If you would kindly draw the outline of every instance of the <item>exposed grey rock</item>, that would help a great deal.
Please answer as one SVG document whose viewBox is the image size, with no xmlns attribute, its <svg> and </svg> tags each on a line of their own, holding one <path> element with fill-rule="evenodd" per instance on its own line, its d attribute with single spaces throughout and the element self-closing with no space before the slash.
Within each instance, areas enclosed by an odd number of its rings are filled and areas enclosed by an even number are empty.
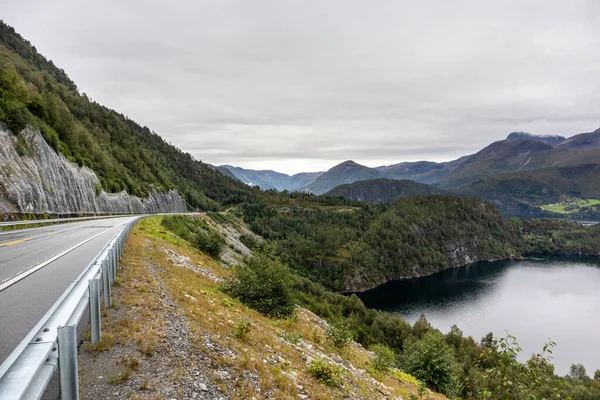
<svg viewBox="0 0 600 400">
<path fill-rule="evenodd" d="M 28 127 L 20 133 L 31 149 L 31 154 L 19 155 L 16 148 L 17 138 L 0 125 L 0 212 L 5 213 L 23 212 L 72 214 L 89 213 L 145 213 L 168 212 L 186 212 L 186 204 L 177 191 L 172 190 L 166 193 L 161 193 L 156 190 L 152 191 L 147 199 L 129 195 L 125 191 L 113 194 L 102 191 L 98 196 L 96 190 L 99 180 L 93 171 L 85 167 L 80 167 L 70 162 L 63 156 L 56 153 L 45 141 L 39 132 Z"/>
</svg>

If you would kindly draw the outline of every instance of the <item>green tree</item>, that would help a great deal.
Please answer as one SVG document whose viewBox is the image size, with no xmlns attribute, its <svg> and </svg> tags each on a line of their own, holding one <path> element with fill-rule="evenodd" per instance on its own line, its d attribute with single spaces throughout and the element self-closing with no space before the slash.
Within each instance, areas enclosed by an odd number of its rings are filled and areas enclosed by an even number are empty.
<svg viewBox="0 0 600 400">
<path fill-rule="evenodd" d="M 580 364 L 573 364 L 570 366 L 570 370 L 568 375 L 571 379 L 584 382 L 590 380 L 589 376 L 587 375 L 585 367 L 583 364 L 579 363 Z"/>
<path fill-rule="evenodd" d="M 433 389 L 441 392 L 449 396 L 457 395 L 460 391 L 459 378 L 460 372 L 455 360 L 452 349 L 447 345 L 442 334 L 438 331 L 430 331 L 424 335 L 422 339 L 418 340 L 414 338 L 407 340 L 404 346 L 404 350 L 401 356 L 401 365 L 403 369 L 425 383 Z"/>
</svg>

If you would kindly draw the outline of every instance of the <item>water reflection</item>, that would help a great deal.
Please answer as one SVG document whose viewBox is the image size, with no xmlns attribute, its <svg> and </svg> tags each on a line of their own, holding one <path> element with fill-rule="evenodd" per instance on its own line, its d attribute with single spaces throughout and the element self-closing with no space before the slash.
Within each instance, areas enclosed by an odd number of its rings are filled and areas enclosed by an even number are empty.
<svg viewBox="0 0 600 400">
<path fill-rule="evenodd" d="M 465 267 L 449 270 L 424 278 L 390 282 L 370 291 L 358 295 L 368 307 L 398 312 L 413 323 L 423 312 L 433 325 L 445 332 L 455 323 L 467 334 L 479 339 L 491 330 L 496 336 L 504 335 L 506 330 L 517 337 L 524 350 L 522 360 L 539 351 L 549 336 L 559 344 L 554 354 L 557 373 L 566 374 L 570 363 L 583 362 L 591 373 L 600 366 L 600 346 L 598 342 L 600 335 L 600 264 L 597 258 L 533 258 L 523 261 L 505 261 L 475 264 Z"/>
</svg>

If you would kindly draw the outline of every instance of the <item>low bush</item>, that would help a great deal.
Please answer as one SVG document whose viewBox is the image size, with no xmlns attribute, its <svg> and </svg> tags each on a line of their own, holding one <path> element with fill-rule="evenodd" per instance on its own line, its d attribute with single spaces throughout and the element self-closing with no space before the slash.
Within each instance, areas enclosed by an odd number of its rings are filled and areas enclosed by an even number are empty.
<svg viewBox="0 0 600 400">
<path fill-rule="evenodd" d="M 237 339 L 243 340 L 251 330 L 251 325 L 250 321 L 246 320 L 240 320 L 236 325 L 234 334 Z"/>
<path fill-rule="evenodd" d="M 341 384 L 344 372 L 344 368 L 334 365 L 330 364 L 324 360 L 320 358 L 314 358 L 309 362 L 308 367 L 308 371 L 314 378 L 323 383 L 329 386 L 333 387 L 337 386 Z"/>
<path fill-rule="evenodd" d="M 223 290 L 238 298 L 241 302 L 265 315 L 278 318 L 292 316 L 295 310 L 295 304 L 290 273 L 287 267 L 277 260 L 271 259 L 264 255 L 260 254 L 246 260 L 245 264 L 235 267 L 234 276 L 224 283 Z"/>
<path fill-rule="evenodd" d="M 372 360 L 372 365 L 375 370 L 383 372 L 388 371 L 394 365 L 395 359 L 395 354 L 392 349 L 384 345 L 380 344 L 376 344 L 371 346 L 370 350 L 374 352 L 375 356 Z"/>
<path fill-rule="evenodd" d="M 338 317 L 337 317 L 330 320 L 326 332 L 328 341 L 333 345 L 338 348 L 342 348 L 346 346 L 353 338 L 353 333 L 347 319 Z"/>
</svg>

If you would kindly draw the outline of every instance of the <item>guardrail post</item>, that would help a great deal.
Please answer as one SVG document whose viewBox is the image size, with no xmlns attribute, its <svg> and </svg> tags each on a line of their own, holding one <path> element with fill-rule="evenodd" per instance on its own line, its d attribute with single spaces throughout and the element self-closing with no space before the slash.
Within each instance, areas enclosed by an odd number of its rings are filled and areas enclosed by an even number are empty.
<svg viewBox="0 0 600 400">
<path fill-rule="evenodd" d="M 114 282 L 114 268 L 112 247 L 109 247 L 107 254 L 107 258 L 109 283 L 111 286 Z"/>
<path fill-rule="evenodd" d="M 90 317 L 91 339 L 91 344 L 96 344 L 100 340 L 101 332 L 100 304 L 100 283 L 98 277 L 93 279 L 89 280 L 89 305 Z"/>
<path fill-rule="evenodd" d="M 116 271 L 118 270 L 119 264 L 118 244 L 118 240 L 116 240 L 113 246 L 114 260 L 114 265 L 115 281 L 116 279 Z"/>
<path fill-rule="evenodd" d="M 77 361 L 77 334 L 75 325 L 58 327 L 58 341 L 59 363 L 61 400 L 79 400 L 79 395 L 78 368 Z"/>
<path fill-rule="evenodd" d="M 112 305 L 111 290 L 109 272 L 109 260 L 108 256 L 104 258 L 102 262 L 102 271 L 103 289 L 104 303 L 106 308 L 110 308 Z"/>
</svg>

